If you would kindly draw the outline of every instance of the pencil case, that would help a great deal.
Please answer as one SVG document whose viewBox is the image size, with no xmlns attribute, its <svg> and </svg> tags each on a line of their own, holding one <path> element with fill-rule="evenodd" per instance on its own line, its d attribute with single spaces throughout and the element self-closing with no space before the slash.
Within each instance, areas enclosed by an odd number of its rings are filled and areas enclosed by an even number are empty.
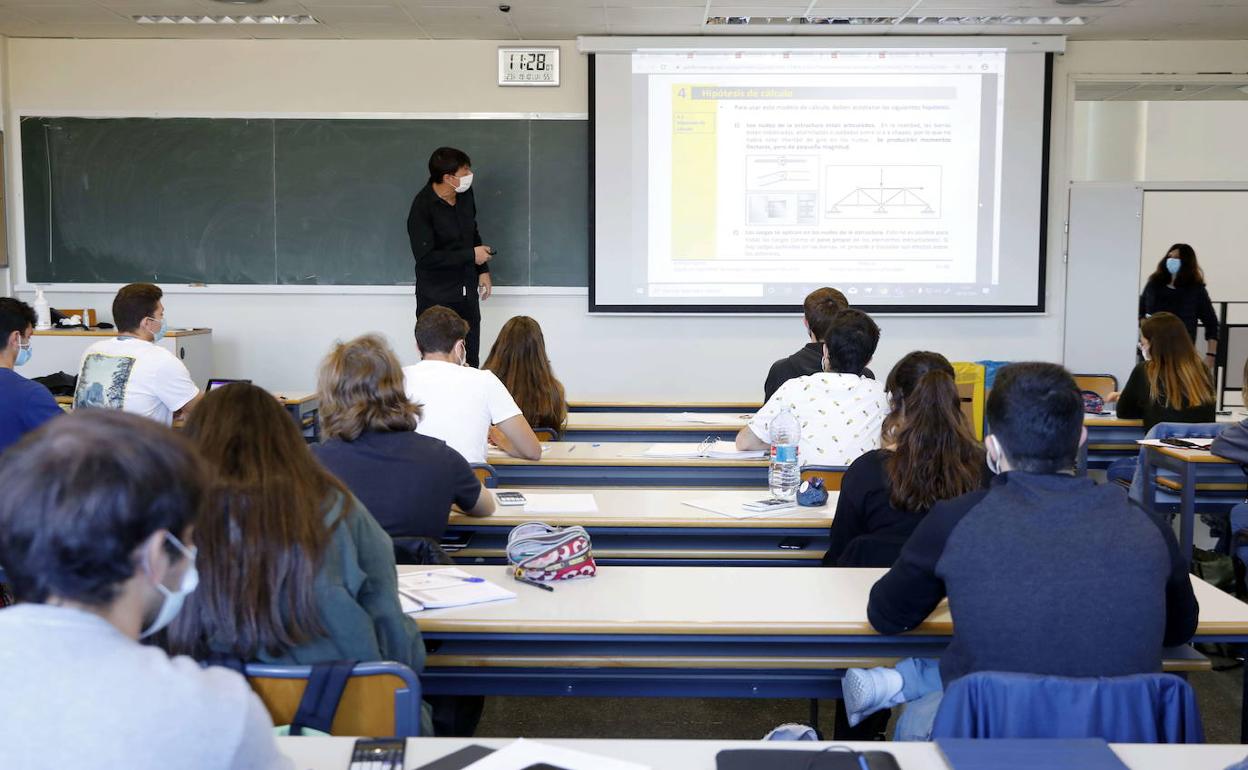
<svg viewBox="0 0 1248 770">
<path fill-rule="evenodd" d="M 517 578 L 540 581 L 560 581 L 596 575 L 596 565 L 593 557 L 590 536 L 582 526 L 555 527 L 539 522 L 528 522 L 515 527 L 509 534 L 506 552 L 509 565 Z"/>
</svg>

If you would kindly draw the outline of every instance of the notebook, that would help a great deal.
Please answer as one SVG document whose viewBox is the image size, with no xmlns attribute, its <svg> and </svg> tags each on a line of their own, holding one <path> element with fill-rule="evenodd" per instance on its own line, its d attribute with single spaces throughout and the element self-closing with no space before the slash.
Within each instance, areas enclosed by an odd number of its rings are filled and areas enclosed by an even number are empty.
<svg viewBox="0 0 1248 770">
<path fill-rule="evenodd" d="M 761 459 L 767 456 L 767 450 L 751 450 L 741 451 L 736 449 L 735 443 L 723 440 L 718 440 L 712 443 L 654 443 L 643 452 L 643 456 L 649 458 L 680 459 L 702 458 L 719 459 Z"/>
<path fill-rule="evenodd" d="M 451 567 L 440 568 L 398 573 L 398 587 L 402 609 L 407 615 L 427 610 L 471 605 L 515 598 L 515 593 L 488 581 L 470 582 L 463 579 L 474 577 L 463 570 Z"/>
<path fill-rule="evenodd" d="M 1081 770 L 1129 770 L 1103 739 L 1048 740 L 1044 739 L 1004 739 L 986 740 L 964 739 L 936 739 L 936 743 L 953 770 L 999 770 L 1004 767 L 1013 770 L 1050 770 L 1054 768 L 1077 768 Z"/>
<path fill-rule="evenodd" d="M 684 505 L 736 519 L 744 519 L 766 517 L 790 517 L 802 515 L 804 510 L 813 510 L 824 511 L 823 507 L 815 509 L 796 507 L 767 511 L 759 511 L 745 510 L 742 506 L 747 503 L 765 499 L 769 496 L 766 489 L 759 490 L 709 492 L 697 498 L 681 501 Z"/>
</svg>

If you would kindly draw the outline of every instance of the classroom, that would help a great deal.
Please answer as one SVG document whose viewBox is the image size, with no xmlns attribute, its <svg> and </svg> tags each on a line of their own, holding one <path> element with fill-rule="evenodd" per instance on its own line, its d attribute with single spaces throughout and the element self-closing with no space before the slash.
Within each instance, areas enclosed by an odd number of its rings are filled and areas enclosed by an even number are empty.
<svg viewBox="0 0 1248 770">
<path fill-rule="evenodd" d="M 1248 768 L 1248 262 L 1248 0 L 511 0 L 8 0 L 0 3 L 0 244 L 0 768 L 618 768 Z"/>
</svg>

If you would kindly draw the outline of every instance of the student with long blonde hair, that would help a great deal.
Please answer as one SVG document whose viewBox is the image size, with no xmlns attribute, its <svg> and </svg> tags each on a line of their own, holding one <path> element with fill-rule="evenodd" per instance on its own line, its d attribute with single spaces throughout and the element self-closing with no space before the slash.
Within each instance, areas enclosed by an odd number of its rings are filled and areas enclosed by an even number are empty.
<svg viewBox="0 0 1248 770">
<path fill-rule="evenodd" d="M 517 316 L 508 320 L 501 329 L 482 368 L 493 372 L 508 389 L 532 428 L 546 428 L 562 434 L 567 418 L 567 405 L 564 387 L 555 376 L 546 351 L 543 333 L 537 321 L 527 316 Z"/>
<path fill-rule="evenodd" d="M 1188 423 L 1213 422 L 1216 418 L 1216 401 L 1211 373 L 1194 346 L 1182 320 L 1171 313 L 1161 312 L 1144 319 L 1140 325 L 1140 348 L 1145 360 L 1135 367 L 1121 393 L 1111 394 L 1108 400 L 1117 402 L 1117 416 L 1124 419 L 1143 419 L 1146 432 L 1159 422 L 1179 422 Z"/>
</svg>

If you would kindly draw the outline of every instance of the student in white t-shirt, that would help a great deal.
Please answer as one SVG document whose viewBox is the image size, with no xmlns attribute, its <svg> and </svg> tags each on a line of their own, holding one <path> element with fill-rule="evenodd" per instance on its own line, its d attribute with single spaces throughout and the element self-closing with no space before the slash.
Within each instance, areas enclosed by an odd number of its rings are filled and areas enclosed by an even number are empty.
<svg viewBox="0 0 1248 770">
<path fill-rule="evenodd" d="M 879 338 L 879 328 L 867 314 L 857 310 L 848 309 L 835 314 L 817 337 L 823 340 L 824 372 L 790 379 L 781 386 L 735 438 L 738 450 L 768 449 L 771 443 L 770 423 L 786 409 L 792 413 L 802 429 L 798 449 L 800 465 L 847 466 L 863 454 L 880 447 L 882 423 L 890 408 L 884 384 L 861 375 L 874 354 Z"/>
<path fill-rule="evenodd" d="M 415 329 L 416 342 L 423 359 L 418 363 L 404 368 L 406 396 L 422 408 L 423 414 L 416 428 L 417 432 L 443 440 L 471 463 L 486 462 L 487 440 L 491 440 L 510 455 L 531 460 L 541 459 L 541 444 L 507 389 L 494 373 L 466 366 L 466 341 L 469 325 L 453 311 L 443 306 L 434 306 L 420 314 Z"/>
<path fill-rule="evenodd" d="M 113 319 L 119 334 L 92 344 L 86 351 L 81 362 L 74 400 L 74 408 L 104 408 L 117 409 L 147 417 L 170 426 L 175 416 L 186 416 L 202 396 L 185 366 L 171 351 L 154 344 L 164 337 L 167 327 L 161 289 L 153 284 L 137 283 L 125 286 L 117 294 L 112 304 Z"/>
</svg>

